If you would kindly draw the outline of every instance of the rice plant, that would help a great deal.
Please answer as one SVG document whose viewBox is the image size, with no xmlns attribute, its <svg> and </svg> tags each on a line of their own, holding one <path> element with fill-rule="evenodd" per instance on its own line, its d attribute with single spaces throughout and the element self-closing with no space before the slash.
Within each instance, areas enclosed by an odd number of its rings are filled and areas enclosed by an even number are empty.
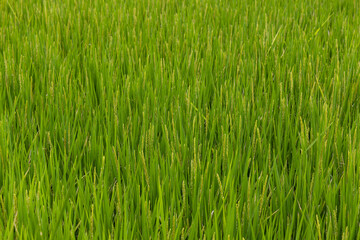
<svg viewBox="0 0 360 240">
<path fill-rule="evenodd" d="M 360 239 L 360 134 L 357 130 L 360 125 L 360 2 L 356 0 L 153 0 L 134 1 L 104 0 L 0 0 L 0 239 Z"/>
</svg>

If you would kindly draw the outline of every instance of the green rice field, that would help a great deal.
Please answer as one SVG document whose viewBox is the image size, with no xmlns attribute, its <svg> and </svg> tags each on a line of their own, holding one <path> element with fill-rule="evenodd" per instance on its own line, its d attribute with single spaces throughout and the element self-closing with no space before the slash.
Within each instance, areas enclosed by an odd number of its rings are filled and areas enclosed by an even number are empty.
<svg viewBox="0 0 360 240">
<path fill-rule="evenodd" d="M 289 239 L 360 239 L 360 0 L 61 0 L 0 0 L 0 239 Z"/>
</svg>

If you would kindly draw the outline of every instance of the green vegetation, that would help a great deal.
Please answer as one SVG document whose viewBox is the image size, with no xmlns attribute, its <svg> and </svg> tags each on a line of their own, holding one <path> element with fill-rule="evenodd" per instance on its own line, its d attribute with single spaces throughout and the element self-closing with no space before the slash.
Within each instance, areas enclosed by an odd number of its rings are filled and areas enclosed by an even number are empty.
<svg viewBox="0 0 360 240">
<path fill-rule="evenodd" d="M 360 239 L 360 104 L 360 2 L 356 0 L 240 0 L 155 0 L 133 1 L 103 0 L 1 0 L 0 5 L 0 235 L 5 239 L 230 239 Z"/>
</svg>

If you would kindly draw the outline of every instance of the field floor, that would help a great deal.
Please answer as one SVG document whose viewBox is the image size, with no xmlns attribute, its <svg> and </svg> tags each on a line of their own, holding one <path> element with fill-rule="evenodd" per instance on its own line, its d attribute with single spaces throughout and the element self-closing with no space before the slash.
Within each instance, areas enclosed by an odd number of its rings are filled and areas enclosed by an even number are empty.
<svg viewBox="0 0 360 240">
<path fill-rule="evenodd" d="M 360 0 L 83 0 L 0 0 L 0 239 L 301 239 L 360 239 Z"/>
</svg>

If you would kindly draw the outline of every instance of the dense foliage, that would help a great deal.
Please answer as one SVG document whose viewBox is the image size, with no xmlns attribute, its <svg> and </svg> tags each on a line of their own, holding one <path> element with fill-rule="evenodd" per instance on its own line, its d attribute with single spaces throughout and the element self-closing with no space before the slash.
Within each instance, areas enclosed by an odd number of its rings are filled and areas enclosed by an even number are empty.
<svg viewBox="0 0 360 240">
<path fill-rule="evenodd" d="M 360 178 L 360 134 L 357 130 L 360 123 L 360 20 L 359 1 L 355 0 L 183 0 L 155 0 L 133 1 L 103 0 L 2 0 L 0 6 L 0 231 L 4 239 L 74 239 L 212 239 L 262 239 L 359 238 Z"/>
</svg>

